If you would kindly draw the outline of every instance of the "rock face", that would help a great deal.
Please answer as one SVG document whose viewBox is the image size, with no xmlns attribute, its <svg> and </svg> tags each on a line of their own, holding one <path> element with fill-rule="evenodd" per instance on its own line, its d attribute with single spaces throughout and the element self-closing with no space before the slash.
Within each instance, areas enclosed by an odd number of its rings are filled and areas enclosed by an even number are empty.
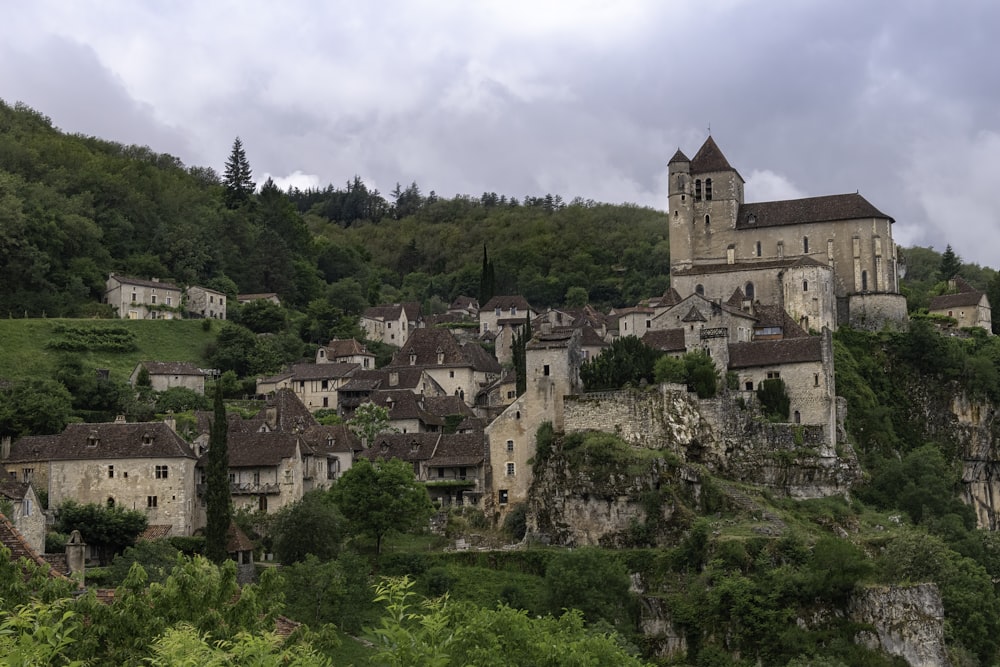
<svg viewBox="0 0 1000 667">
<path fill-rule="evenodd" d="M 779 494 L 800 498 L 810 498 L 846 494 L 851 484 L 860 478 L 860 468 L 852 448 L 844 441 L 837 445 L 827 442 L 822 427 L 768 422 L 763 418 L 752 392 L 730 392 L 716 399 L 700 400 L 680 385 L 660 385 L 655 391 L 624 391 L 566 397 L 564 415 L 565 432 L 594 430 L 615 433 L 634 446 L 669 451 L 687 462 L 702 464 L 715 474 L 764 486 Z"/>
<path fill-rule="evenodd" d="M 852 621 L 871 626 L 873 630 L 865 630 L 858 633 L 855 641 L 870 648 L 879 649 L 891 655 L 902 657 L 912 667 L 951 667 L 945 647 L 943 621 L 944 609 L 938 589 L 934 584 L 922 584 L 908 587 L 871 587 L 857 592 L 850 601 L 848 613 Z"/>
</svg>

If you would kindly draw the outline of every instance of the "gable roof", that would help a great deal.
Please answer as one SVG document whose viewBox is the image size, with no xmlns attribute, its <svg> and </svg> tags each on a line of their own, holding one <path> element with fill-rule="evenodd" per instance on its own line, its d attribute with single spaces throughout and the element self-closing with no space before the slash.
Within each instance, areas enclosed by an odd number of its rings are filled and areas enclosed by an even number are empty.
<svg viewBox="0 0 1000 667">
<path fill-rule="evenodd" d="M 292 389 L 286 388 L 279 388 L 267 400 L 263 409 L 258 412 L 252 419 L 246 420 L 253 428 L 257 428 L 264 423 L 270 423 L 277 431 L 290 432 L 302 432 L 318 424 L 315 418 L 309 411 Z"/>
<path fill-rule="evenodd" d="M 302 435 L 303 439 L 312 449 L 317 454 L 351 453 L 362 449 L 361 440 L 344 424 L 336 425 L 318 425 L 308 430 Z"/>
<path fill-rule="evenodd" d="M 404 313 L 408 321 L 413 322 L 418 320 L 420 316 L 421 307 L 419 303 L 415 302 L 405 302 L 403 303 L 385 304 L 366 308 L 362 315 L 363 318 L 377 320 L 399 320 Z"/>
<path fill-rule="evenodd" d="M 19 482 L 11 478 L 0 478 L 0 496 L 1 496 L 13 501 L 23 501 L 30 488 L 29 482 Z"/>
<path fill-rule="evenodd" d="M 734 369 L 795 363 L 822 362 L 822 339 L 818 336 L 807 336 L 803 337 L 770 341 L 762 341 L 735 343 L 729 345 L 729 368 Z"/>
<path fill-rule="evenodd" d="M 366 346 L 353 338 L 348 339 L 332 339 L 324 346 L 327 351 L 327 358 L 331 359 L 359 355 L 367 355 L 374 356 L 374 354 L 369 352 Z"/>
<path fill-rule="evenodd" d="M 962 292 L 934 297 L 930 300 L 929 309 L 931 311 L 944 310 L 959 307 L 966 307 L 977 306 L 983 298 L 986 293 L 977 291 Z"/>
<path fill-rule="evenodd" d="M 178 287 L 174 284 L 157 280 L 150 280 L 134 278 L 116 274 L 111 274 L 110 278 L 115 280 L 122 285 L 130 285 L 157 288 L 161 288 L 171 290 L 180 291 Z"/>
<path fill-rule="evenodd" d="M 754 313 L 757 319 L 755 328 L 770 327 L 777 327 L 782 329 L 782 334 L 784 338 L 795 338 L 808 337 L 809 335 L 780 305 L 764 305 L 757 303 L 754 307 Z"/>
<path fill-rule="evenodd" d="M 430 458 L 436 444 L 443 434 L 437 433 L 414 433 L 410 434 L 379 434 L 374 440 L 372 446 L 360 453 L 359 456 L 373 460 L 383 459 L 388 460 L 394 458 L 409 462 L 423 461 Z"/>
<path fill-rule="evenodd" d="M 236 432 L 228 435 L 227 441 L 229 468 L 252 467 L 271 467 L 280 465 L 283 460 L 290 459 L 295 459 L 300 452 L 298 435 L 293 433 L 276 432 Z M 207 461 L 207 451 L 203 456 L 203 461 Z"/>
<path fill-rule="evenodd" d="M 513 307 L 520 311 L 527 313 L 528 310 L 534 312 L 534 310 L 523 296 L 519 295 L 502 295 L 492 297 L 488 302 L 481 307 L 480 312 L 489 311 L 493 311 L 497 308 L 508 311 Z"/>
<path fill-rule="evenodd" d="M 868 218 L 882 218 L 894 223 L 894 220 L 879 210 L 858 193 L 851 193 L 787 200 L 744 204 L 740 205 L 736 223 L 736 229 L 749 229 L 764 227 Z"/>
<path fill-rule="evenodd" d="M 657 350 L 667 352 L 682 352 L 686 351 L 685 335 L 683 329 L 667 329 L 665 330 L 655 330 L 647 331 L 641 339 L 645 345 Z"/>
<path fill-rule="evenodd" d="M 453 334 L 446 329 L 432 328 L 421 328 L 413 331 L 403 346 L 394 356 L 392 360 L 385 368 L 392 370 L 409 367 L 471 367 L 476 371 L 500 373 L 499 363 L 481 347 L 474 343 L 460 345 Z M 441 354 L 441 363 L 437 362 L 439 353 Z M 413 354 L 413 363 L 410 362 Z"/>
<path fill-rule="evenodd" d="M 360 364 L 354 363 L 331 362 L 327 363 L 311 363 L 305 362 L 296 364 L 291 367 L 291 378 L 293 381 L 306 380 L 322 380 L 337 379 L 347 377 L 355 370 L 360 368 Z"/>
<path fill-rule="evenodd" d="M 486 457 L 485 436 L 483 432 L 473 432 L 443 435 L 439 441 L 432 455 L 426 463 L 430 466 L 442 467 L 459 466 L 477 466 L 482 464 Z"/>
<path fill-rule="evenodd" d="M 45 559 L 33 549 L 4 513 L 0 513 L 0 545 L 7 548 L 10 552 L 10 561 L 17 561 L 24 557 L 38 566 L 45 566 L 49 565 Z M 64 574 L 51 567 L 47 567 L 48 577 L 56 579 L 69 579 Z"/>
</svg>

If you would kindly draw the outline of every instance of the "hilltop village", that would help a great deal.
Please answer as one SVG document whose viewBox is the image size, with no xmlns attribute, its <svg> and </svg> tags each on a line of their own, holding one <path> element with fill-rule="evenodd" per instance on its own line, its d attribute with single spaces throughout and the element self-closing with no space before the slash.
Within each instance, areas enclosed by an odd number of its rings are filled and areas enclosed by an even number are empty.
<svg viewBox="0 0 1000 667">
<path fill-rule="evenodd" d="M 256 378 L 254 414 L 231 411 L 227 419 L 229 489 L 234 509 L 273 515 L 292 507 L 311 491 L 332 488 L 358 461 L 404 461 L 440 512 L 472 506 L 497 527 L 517 511 L 526 513 L 526 542 L 568 546 L 620 546 L 654 513 L 638 499 L 660 482 L 597 478 L 551 464 L 547 432 L 561 437 L 598 432 L 614 434 L 637 450 L 665 452 L 695 496 L 706 491 L 708 475 L 761 487 L 778 498 L 844 498 L 863 473 L 845 428 L 847 402 L 837 394 L 833 333 L 844 326 L 856 331 L 903 332 L 909 328 L 907 301 L 899 286 L 900 255 L 892 235 L 893 218 L 857 193 L 768 202 L 744 202 L 744 180 L 710 136 L 691 158 L 679 149 L 669 161 L 669 286 L 662 294 L 604 312 L 589 305 L 537 308 L 522 295 L 458 296 L 443 313 L 425 313 L 419 302 L 388 303 L 363 309 L 359 323 L 364 337 L 333 338 L 316 347 L 315 357 Z M 55 509 L 67 501 L 143 511 L 149 522 L 145 537 L 190 537 L 205 530 L 207 477 L 213 414 L 199 409 L 191 422 L 180 425 L 172 413 L 158 421 L 73 422 L 58 433 L 3 438 L 0 460 L 8 476 L 0 487 L 11 508 L 0 537 L 13 552 L 42 560 Z M 233 306 L 282 305 L 278 293 L 228 294 L 199 284 L 178 285 L 152 276 L 114 273 L 107 278 L 102 306 L 121 319 L 226 321 Z M 706 397 L 677 381 L 588 392 L 581 370 L 629 338 L 676 360 L 702 354 L 715 371 L 713 391 Z M 930 299 L 928 314 L 950 322 L 950 331 L 993 333 L 989 299 L 956 274 L 947 293 Z M 192 363 L 151 359 L 138 362 L 128 379 L 133 388 L 163 392 L 178 387 L 203 395 L 219 374 Z M 969 469 L 966 482 L 982 487 L 968 498 L 982 527 L 994 527 L 990 471 Z M 244 582 L 254 579 L 254 544 L 235 528 L 228 548 Z M 75 540 L 57 566 L 69 574 L 101 555 Z M 766 386 L 780 386 L 786 402 L 780 418 L 765 415 L 760 396 Z M 392 352 L 377 364 L 378 350 Z M 666 544 L 655 534 L 647 543 Z"/>
</svg>

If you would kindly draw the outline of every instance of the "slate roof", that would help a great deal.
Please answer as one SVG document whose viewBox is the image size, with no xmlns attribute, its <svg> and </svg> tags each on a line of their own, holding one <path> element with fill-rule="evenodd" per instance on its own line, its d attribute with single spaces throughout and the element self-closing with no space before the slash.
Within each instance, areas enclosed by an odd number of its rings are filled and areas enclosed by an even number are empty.
<svg viewBox="0 0 1000 667">
<path fill-rule="evenodd" d="M 336 425 L 318 425 L 308 430 L 302 435 L 303 439 L 314 452 L 318 455 L 340 453 L 349 453 L 361 450 L 362 446 L 359 438 L 344 424 Z"/>
<path fill-rule="evenodd" d="M 295 364 L 290 368 L 291 376 L 294 381 L 305 380 L 321 380 L 338 379 L 348 376 L 355 370 L 360 368 L 360 364 L 354 363 L 331 362 L 329 363 L 301 363 Z"/>
<path fill-rule="evenodd" d="M 737 215 L 736 229 L 751 229 L 759 227 L 765 227 L 869 218 L 880 218 L 895 222 L 892 218 L 879 210 L 858 193 L 830 195 L 789 200 L 742 204 Z"/>
<path fill-rule="evenodd" d="M 401 316 L 404 311 L 409 322 L 416 322 L 420 317 L 420 304 L 416 302 L 399 303 L 380 305 L 367 308 L 363 313 L 363 318 L 378 320 L 401 320 Z"/>
<path fill-rule="evenodd" d="M 147 370 L 150 375 L 179 375 L 206 376 L 207 374 L 191 362 L 172 362 L 150 361 L 143 361 L 139 363 Z"/>
<path fill-rule="evenodd" d="M 300 437 L 295 433 L 276 432 L 265 432 L 233 433 L 227 437 L 229 468 L 256 467 L 271 467 L 278 466 L 283 460 L 295 458 Z M 203 462 L 207 460 L 208 452 L 203 457 Z"/>
<path fill-rule="evenodd" d="M 349 339 L 332 339 L 324 346 L 327 351 L 327 358 L 334 359 L 358 355 L 366 355 L 370 354 L 365 345 L 353 338 Z"/>
<path fill-rule="evenodd" d="M 741 287 L 737 287 L 731 296 L 726 302 L 726 304 L 732 307 L 737 308 L 741 308 L 743 303 L 747 299 Z"/>
<path fill-rule="evenodd" d="M 466 433 L 443 435 L 429 460 L 426 462 L 430 466 L 440 467 L 463 466 L 481 466 L 485 459 L 485 435 L 481 432 L 474 433 Z"/>
<path fill-rule="evenodd" d="M 649 299 L 647 303 L 649 307 L 656 308 L 670 307 L 676 305 L 682 301 L 683 299 L 674 287 L 669 287 L 662 296 Z"/>
<path fill-rule="evenodd" d="M 247 422 L 252 422 L 255 428 L 268 421 L 272 411 L 274 412 L 274 428 L 279 431 L 288 432 L 302 432 L 318 424 L 315 418 L 298 397 L 293 390 L 286 388 L 279 388 L 267 400 L 263 409 Z"/>
<path fill-rule="evenodd" d="M 818 362 L 822 361 L 822 339 L 818 336 L 808 336 L 781 340 L 735 343 L 729 345 L 729 368 L 734 369 L 797 363 Z"/>
<path fill-rule="evenodd" d="M 781 306 L 775 305 L 764 305 L 757 303 L 754 307 L 754 313 L 757 319 L 755 328 L 768 327 L 780 327 L 784 338 L 795 338 L 808 337 L 809 335 Z"/>
<path fill-rule="evenodd" d="M 683 329 L 668 329 L 666 330 L 655 330 L 647 331 L 641 339 L 646 345 L 660 351 L 669 352 L 684 352 L 686 349 L 685 338 Z"/>
<path fill-rule="evenodd" d="M 930 300 L 929 309 L 931 311 L 951 309 L 959 307 L 966 307 L 977 306 L 980 302 L 985 293 L 974 291 L 972 292 L 962 292 L 934 297 Z"/>
<path fill-rule="evenodd" d="M 394 356 L 391 362 L 384 368 L 393 370 L 410 367 L 472 367 L 475 371 L 499 373 L 501 369 L 499 363 L 481 347 L 473 342 L 461 346 L 451 332 L 445 329 L 432 329 L 422 328 L 413 331 L 404 345 Z M 442 362 L 438 363 L 438 352 L 443 355 Z M 411 354 L 415 354 L 414 364 L 410 361 Z"/>
<path fill-rule="evenodd" d="M 475 413 L 460 397 L 451 395 L 428 397 L 423 398 L 424 406 L 425 410 L 429 413 L 443 417 L 453 415 L 463 415 L 469 417 L 475 416 Z"/>
<path fill-rule="evenodd" d="M 160 281 L 134 278 L 116 274 L 112 274 L 111 277 L 123 285 L 129 285 L 167 289 L 179 291 L 178 287 L 171 283 Z"/>
<path fill-rule="evenodd" d="M 231 521 L 227 531 L 227 544 L 226 549 L 227 553 L 232 553 L 249 551 L 253 551 L 255 547 L 254 543 L 250 539 L 239 527 L 234 521 Z"/>
<path fill-rule="evenodd" d="M 667 163 L 670 164 L 677 162 L 691 162 L 679 148 Z"/>
<path fill-rule="evenodd" d="M 449 306 L 449 310 L 478 310 L 479 308 L 478 300 L 472 297 L 462 295 L 458 295 Z"/>
<path fill-rule="evenodd" d="M 374 461 L 375 460 L 388 460 L 394 458 L 409 462 L 423 461 L 430 458 L 439 439 L 444 436 L 439 433 L 413 433 L 411 434 L 381 434 L 376 437 L 371 447 L 357 455 Z"/>
<path fill-rule="evenodd" d="M 704 173 L 726 171 L 737 172 L 728 162 L 721 150 L 711 136 L 709 136 L 699 150 L 691 160 L 690 172 L 692 175 Z"/>
<path fill-rule="evenodd" d="M 49 461 L 124 458 L 196 458 L 190 446 L 163 422 L 140 422 L 136 423 L 70 423 L 61 434 L 54 436 L 23 437 L 12 444 L 9 462 L 43 460 Z"/>
<path fill-rule="evenodd" d="M 12 501 L 23 501 L 31 485 L 27 482 L 19 482 L 11 478 L 2 478 L 0 481 L 0 495 Z"/>
</svg>

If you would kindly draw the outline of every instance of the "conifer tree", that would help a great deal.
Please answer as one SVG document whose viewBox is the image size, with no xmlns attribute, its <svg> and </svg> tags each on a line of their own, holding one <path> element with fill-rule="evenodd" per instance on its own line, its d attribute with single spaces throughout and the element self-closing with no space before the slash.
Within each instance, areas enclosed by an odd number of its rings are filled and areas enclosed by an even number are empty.
<svg viewBox="0 0 1000 667">
<path fill-rule="evenodd" d="M 949 243 L 941 257 L 941 262 L 939 268 L 939 281 L 946 281 L 950 280 L 960 272 L 962 265 L 961 259 L 955 254 Z"/>
<path fill-rule="evenodd" d="M 227 559 L 227 533 L 231 520 L 232 512 L 229 477 L 229 468 L 226 415 L 222 397 L 221 385 L 217 384 L 215 389 L 214 414 L 211 429 L 207 462 L 206 489 L 207 520 L 206 533 L 205 556 L 212 561 L 220 564 Z"/>
<path fill-rule="evenodd" d="M 255 191 L 256 185 L 252 179 L 252 171 L 246 156 L 241 139 L 237 136 L 234 141 L 231 153 L 226 163 L 223 181 L 225 189 L 225 203 L 228 208 L 234 209 L 250 201 L 250 197 Z"/>
</svg>

